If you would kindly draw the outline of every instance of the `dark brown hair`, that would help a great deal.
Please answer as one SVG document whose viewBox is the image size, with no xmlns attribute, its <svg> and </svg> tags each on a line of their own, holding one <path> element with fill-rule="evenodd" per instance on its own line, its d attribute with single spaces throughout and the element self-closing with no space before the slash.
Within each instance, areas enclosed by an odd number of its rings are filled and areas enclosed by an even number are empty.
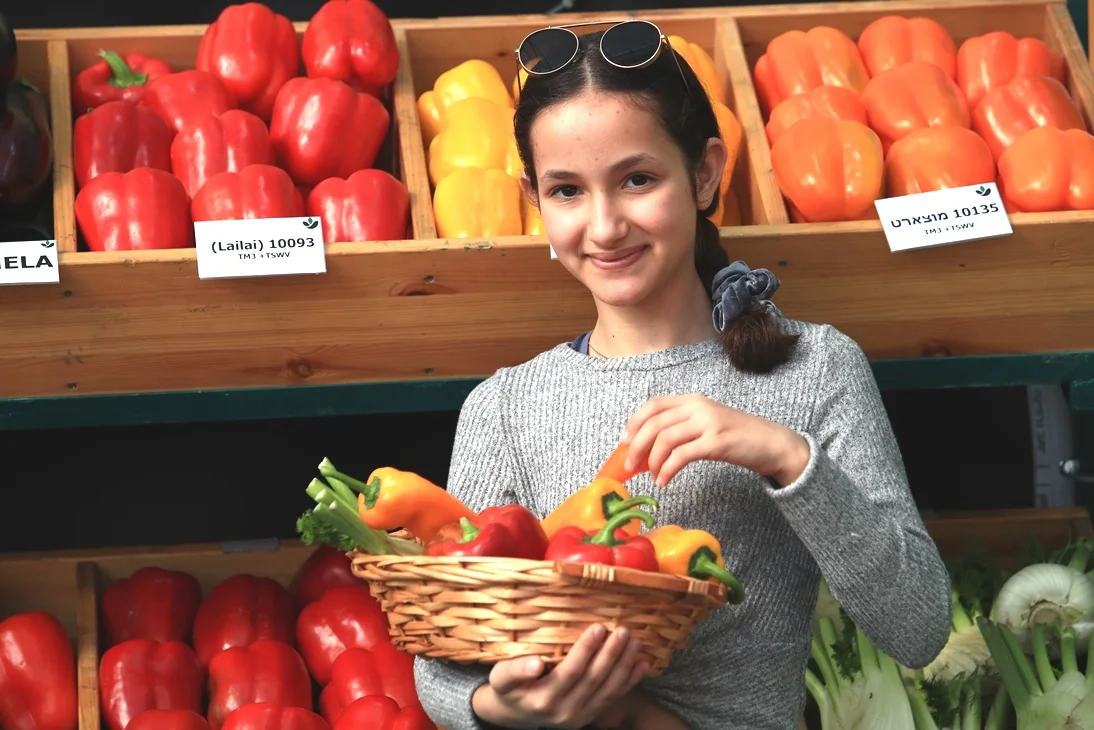
<svg viewBox="0 0 1094 730">
<path fill-rule="evenodd" d="M 542 111 L 590 89 L 627 95 L 638 106 L 654 114 L 680 149 L 690 170 L 694 173 L 703 162 L 709 138 L 721 136 L 717 118 L 705 91 L 687 62 L 669 47 L 664 48 L 656 61 L 642 69 L 622 70 L 606 62 L 599 50 L 601 32 L 581 36 L 578 54 L 566 68 L 548 75 L 528 77 L 521 91 L 514 120 L 518 149 L 532 188 L 536 190 L 536 177 L 530 137 L 531 126 Z M 729 325 L 719 339 L 733 365 L 744 372 L 768 373 L 790 359 L 799 336 L 784 334 L 777 319 L 760 304 L 754 304 Z M 709 293 L 716 273 L 730 264 L 729 256 L 721 245 L 718 228 L 709 218 L 718 207 L 719 200 L 716 195 L 707 209 L 697 211 L 695 242 L 695 265 L 698 276 Z"/>
</svg>

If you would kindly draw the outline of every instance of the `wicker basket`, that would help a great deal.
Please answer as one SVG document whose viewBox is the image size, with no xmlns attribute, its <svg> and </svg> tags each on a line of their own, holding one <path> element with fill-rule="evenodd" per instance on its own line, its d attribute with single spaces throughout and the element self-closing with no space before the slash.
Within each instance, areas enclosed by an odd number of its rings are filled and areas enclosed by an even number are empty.
<svg viewBox="0 0 1094 730">
<path fill-rule="evenodd" d="M 642 642 L 641 657 L 650 663 L 649 676 L 661 675 L 676 650 L 685 646 L 695 627 L 728 598 L 726 586 L 714 582 L 610 566 L 492 558 L 379 556 L 351 553 L 353 574 L 365 580 L 387 614 L 394 644 L 408 653 L 462 663 L 490 664 L 517 656 L 538 655 L 549 664 L 559 663 L 587 626 L 598 623 L 611 630 L 622 626 Z"/>
</svg>

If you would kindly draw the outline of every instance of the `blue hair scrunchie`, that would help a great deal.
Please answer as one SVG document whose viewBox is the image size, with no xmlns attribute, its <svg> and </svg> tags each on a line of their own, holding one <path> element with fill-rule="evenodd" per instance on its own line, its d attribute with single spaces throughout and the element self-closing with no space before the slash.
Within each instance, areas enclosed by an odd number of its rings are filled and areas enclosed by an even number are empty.
<svg viewBox="0 0 1094 730">
<path fill-rule="evenodd" d="M 753 304 L 760 301 L 769 310 L 778 316 L 782 315 L 770 300 L 780 286 L 780 280 L 768 269 L 750 269 L 745 261 L 736 261 L 718 272 L 714 277 L 712 286 L 713 314 L 713 324 L 717 331 L 721 333 Z"/>
</svg>

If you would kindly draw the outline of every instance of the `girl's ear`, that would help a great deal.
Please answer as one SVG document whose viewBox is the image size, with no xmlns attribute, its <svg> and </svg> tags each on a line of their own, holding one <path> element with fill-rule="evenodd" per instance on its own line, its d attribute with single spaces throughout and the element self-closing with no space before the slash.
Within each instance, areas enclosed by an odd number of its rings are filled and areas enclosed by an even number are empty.
<svg viewBox="0 0 1094 730">
<path fill-rule="evenodd" d="M 715 136 L 708 140 L 706 152 L 696 174 L 697 180 L 696 189 L 698 210 L 704 210 L 714 203 L 718 196 L 722 176 L 728 156 L 728 151 L 723 141 Z"/>
<path fill-rule="evenodd" d="M 526 173 L 527 172 L 522 171 L 519 177 L 519 181 L 522 192 L 527 199 L 536 207 L 539 208 L 538 200 L 538 196 L 536 192 L 532 187 L 531 182 Z"/>
</svg>

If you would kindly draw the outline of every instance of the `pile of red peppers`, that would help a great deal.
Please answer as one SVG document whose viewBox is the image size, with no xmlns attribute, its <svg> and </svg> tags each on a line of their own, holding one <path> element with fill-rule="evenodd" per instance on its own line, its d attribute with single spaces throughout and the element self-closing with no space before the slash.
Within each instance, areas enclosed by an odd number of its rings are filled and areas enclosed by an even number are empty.
<svg viewBox="0 0 1094 730">
<path fill-rule="evenodd" d="M 140 250 L 193 247 L 195 221 L 311 216 L 320 218 L 325 242 L 405 239 L 409 224 L 409 194 L 403 182 L 374 166 L 392 123 L 386 96 L 401 61 L 389 19 L 369 0 L 328 0 L 313 16 L 300 40 L 288 18 L 257 2 L 229 5 L 205 31 L 192 69 L 180 70 L 153 56 L 135 52 L 125 56 L 103 49 L 98 62 L 80 71 L 73 81 L 75 179 L 79 189 L 74 208 L 83 245 L 92 251 Z"/>
<path fill-rule="evenodd" d="M 389 638 L 387 619 L 366 585 L 352 575 L 347 555 L 325 546 L 316 549 L 287 588 L 272 579 L 241 574 L 223 580 L 204 596 L 196 579 L 186 573 L 150 566 L 108 586 L 100 601 L 102 652 L 100 663 L 100 697 L 105 729 L 119 730 L 437 730 L 422 708 L 415 689 L 412 657 L 396 649 Z M 76 730 L 74 725 L 10 725 L 17 730 Z M 0 727 L 8 728 L 3 713 L 4 701 L 0 699 Z M 75 714 L 75 673 L 72 669 L 72 707 Z"/>
</svg>

